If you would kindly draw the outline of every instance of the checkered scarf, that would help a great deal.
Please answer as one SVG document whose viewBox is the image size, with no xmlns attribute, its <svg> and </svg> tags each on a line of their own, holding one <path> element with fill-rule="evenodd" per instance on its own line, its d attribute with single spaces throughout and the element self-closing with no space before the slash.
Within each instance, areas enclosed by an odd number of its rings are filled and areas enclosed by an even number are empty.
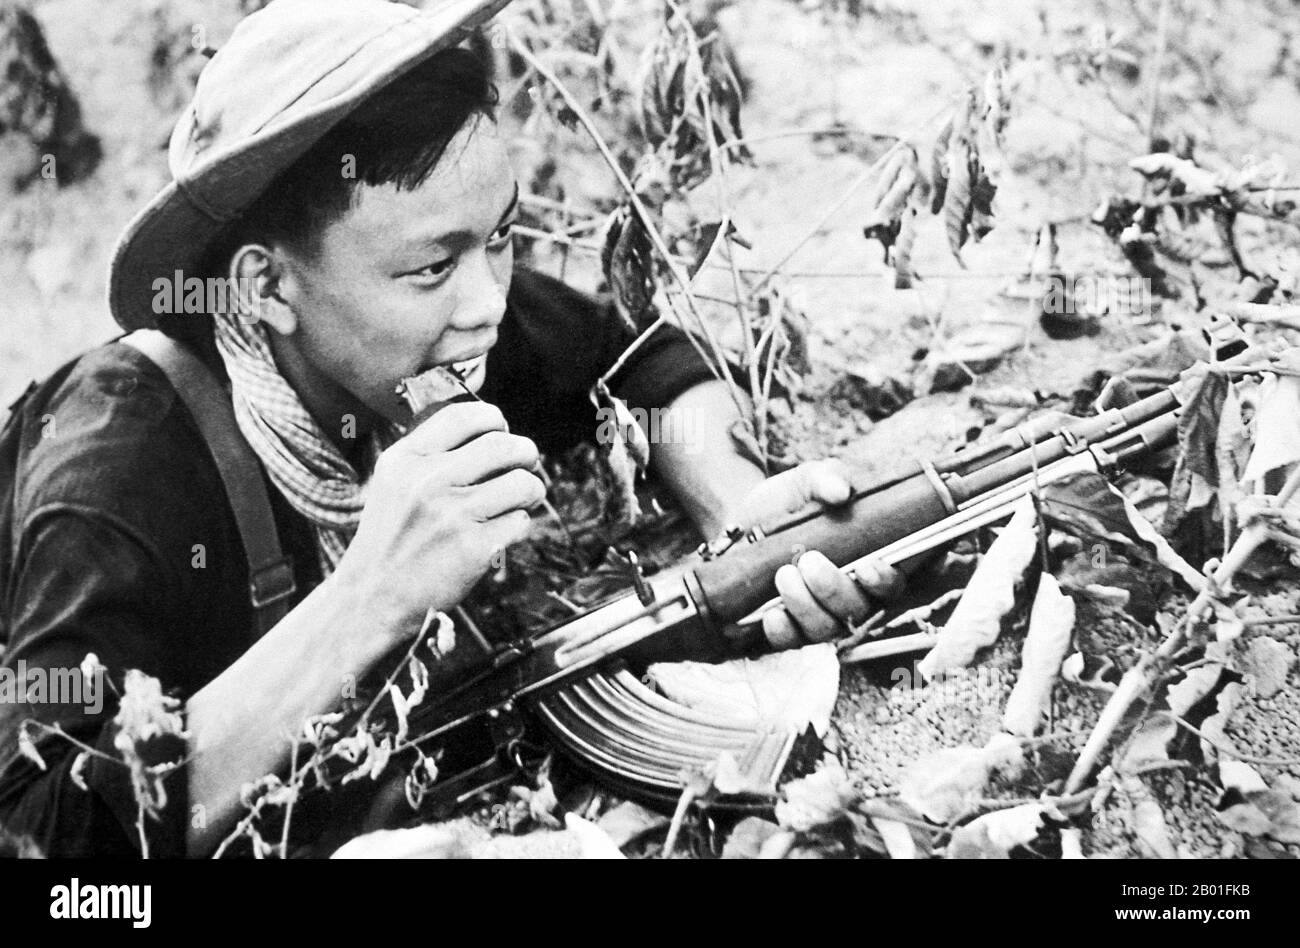
<svg viewBox="0 0 1300 948">
<path fill-rule="evenodd" d="M 231 381 L 233 401 L 238 426 L 282 494 L 294 508 L 314 525 L 323 576 L 331 574 L 356 531 L 364 504 L 366 482 L 380 451 L 399 436 L 402 430 L 392 425 L 376 431 L 370 442 L 365 471 L 356 471 L 307 411 L 300 398 L 275 365 L 264 325 L 259 321 L 247 321 L 234 314 L 222 313 L 215 315 L 215 340 Z"/>
</svg>

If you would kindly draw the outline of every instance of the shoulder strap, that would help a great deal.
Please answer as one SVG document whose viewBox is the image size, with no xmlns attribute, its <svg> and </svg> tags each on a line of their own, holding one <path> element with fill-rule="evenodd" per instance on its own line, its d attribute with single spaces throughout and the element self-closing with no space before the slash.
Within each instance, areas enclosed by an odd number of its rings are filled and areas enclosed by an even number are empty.
<svg viewBox="0 0 1300 948">
<path fill-rule="evenodd" d="M 157 330 L 139 330 L 120 339 L 152 360 L 165 374 L 194 419 L 218 469 L 239 530 L 248 563 L 250 598 L 259 635 L 265 633 L 285 615 L 296 589 L 291 559 L 283 554 L 259 462 L 239 430 L 229 396 L 210 369 L 179 342 Z"/>
</svg>

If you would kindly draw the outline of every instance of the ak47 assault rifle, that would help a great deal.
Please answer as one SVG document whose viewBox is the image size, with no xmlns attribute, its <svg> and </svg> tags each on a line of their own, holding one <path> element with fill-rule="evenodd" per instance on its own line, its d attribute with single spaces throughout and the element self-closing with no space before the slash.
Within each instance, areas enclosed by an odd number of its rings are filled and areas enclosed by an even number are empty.
<svg viewBox="0 0 1300 948">
<path fill-rule="evenodd" d="M 678 797 L 683 770 L 700 768 L 730 752 L 751 785 L 765 791 L 731 803 L 738 807 L 769 805 L 800 737 L 797 733 L 760 733 L 751 725 L 715 719 L 671 701 L 647 686 L 630 669 L 652 660 L 716 660 L 764 651 L 760 617 L 766 609 L 780 608 L 773 581 L 777 570 L 806 550 L 819 550 L 850 576 L 867 559 L 899 566 L 1009 516 L 1014 503 L 1035 489 L 1081 472 L 1109 472 L 1175 443 L 1180 409 L 1201 377 L 1194 366 L 1170 386 L 1136 402 L 1062 424 L 1058 416 L 1033 419 L 985 444 L 965 448 L 887 481 L 856 485 L 850 500 L 837 508 L 809 510 L 746 532 L 734 531 L 687 563 L 651 576 L 634 572 L 634 590 L 533 637 L 485 650 L 467 666 L 462 657 L 453 681 L 434 672 L 426 702 L 411 713 L 410 728 L 422 745 L 436 747 L 466 727 L 484 730 L 495 751 L 484 761 L 440 780 L 430 795 L 435 809 L 448 811 L 493 785 L 517 778 L 531 746 L 524 736 L 524 716 L 535 717 L 575 761 L 632 796 L 664 800 Z M 1215 354 L 1220 360 L 1239 355 L 1245 344 L 1230 343 Z M 474 647 L 461 636 L 457 649 Z"/>
</svg>

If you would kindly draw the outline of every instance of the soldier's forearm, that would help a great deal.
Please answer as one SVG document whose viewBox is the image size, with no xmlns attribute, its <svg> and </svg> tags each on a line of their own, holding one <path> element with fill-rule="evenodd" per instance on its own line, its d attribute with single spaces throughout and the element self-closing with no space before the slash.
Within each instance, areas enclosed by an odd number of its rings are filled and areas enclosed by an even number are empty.
<svg viewBox="0 0 1300 948">
<path fill-rule="evenodd" d="M 191 698 L 187 704 L 190 754 L 188 773 L 191 816 L 186 840 L 189 856 L 209 856 L 241 815 L 240 788 L 278 769 L 287 758 L 294 736 L 300 732 L 305 718 L 337 708 L 347 684 L 360 678 L 386 651 L 379 636 L 368 634 L 383 617 L 367 615 L 359 596 L 350 595 L 339 584 L 326 580 L 231 666 Z"/>
<path fill-rule="evenodd" d="M 706 539 L 712 538 L 726 526 L 733 506 L 764 480 L 762 470 L 740 454 L 730 433 L 731 426 L 741 418 L 726 382 L 715 380 L 697 385 L 678 396 L 664 411 L 659 428 L 661 436 L 656 442 L 651 431 L 651 459 L 658 475 L 673 491 Z"/>
</svg>

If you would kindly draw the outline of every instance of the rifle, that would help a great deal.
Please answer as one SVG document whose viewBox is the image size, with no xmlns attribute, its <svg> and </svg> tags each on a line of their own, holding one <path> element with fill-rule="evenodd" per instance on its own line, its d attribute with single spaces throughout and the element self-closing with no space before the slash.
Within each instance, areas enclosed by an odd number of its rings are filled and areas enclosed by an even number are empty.
<svg viewBox="0 0 1300 948">
<path fill-rule="evenodd" d="M 870 560 L 903 567 L 967 534 L 1006 518 L 1017 501 L 1038 488 L 1083 472 L 1106 473 L 1176 443 L 1180 408 L 1194 391 L 1204 371 L 1193 366 L 1168 387 L 1128 405 L 1062 424 L 1052 416 L 1033 419 L 982 445 L 963 448 L 887 480 L 854 484 L 850 499 L 838 508 L 807 510 L 746 531 L 732 530 L 722 542 L 702 547 L 696 559 L 648 577 L 633 564 L 633 591 L 586 611 L 541 634 L 489 649 L 455 680 L 432 681 L 427 702 L 411 712 L 410 727 L 420 743 L 442 740 L 469 726 L 484 725 L 495 750 L 489 758 L 434 785 L 433 810 L 448 813 L 491 786 L 516 778 L 531 747 L 525 739 L 524 711 L 534 715 L 576 762 L 633 796 L 668 801 L 680 793 L 682 771 L 703 768 L 724 753 L 732 753 L 755 793 L 723 802 L 738 808 L 770 806 L 786 768 L 800 757 L 800 734 L 756 731 L 753 725 L 716 720 L 670 701 L 641 682 L 629 668 L 655 660 L 716 660 L 764 651 L 760 619 L 767 609 L 781 607 L 773 586 L 776 571 L 806 550 L 820 550 L 848 575 Z M 1215 356 L 1234 363 L 1244 346 L 1236 339 L 1219 348 Z"/>
</svg>

